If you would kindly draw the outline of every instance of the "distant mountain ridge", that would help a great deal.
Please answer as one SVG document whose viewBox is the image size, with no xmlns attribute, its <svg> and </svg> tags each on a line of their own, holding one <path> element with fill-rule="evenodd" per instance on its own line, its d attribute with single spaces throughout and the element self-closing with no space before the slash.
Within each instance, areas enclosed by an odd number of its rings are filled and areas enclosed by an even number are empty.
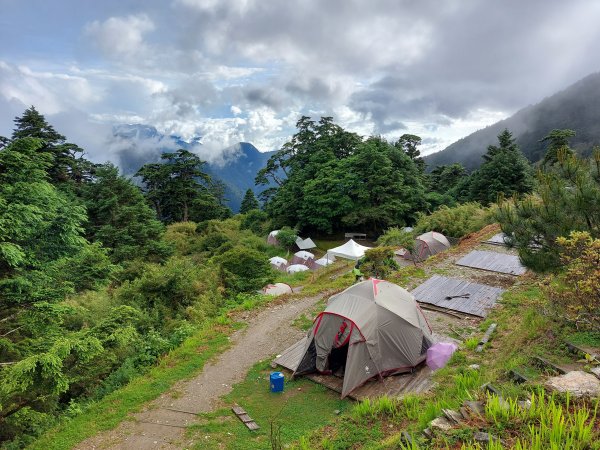
<svg viewBox="0 0 600 450">
<path fill-rule="evenodd" d="M 600 73 L 594 73 L 584 78 L 565 89 L 533 105 L 525 107 L 507 119 L 498 122 L 461 139 L 439 152 L 426 156 L 425 160 L 430 169 L 442 164 L 462 163 L 469 171 L 476 168 L 483 162 L 481 157 L 486 151 L 488 145 L 497 143 L 497 135 L 506 128 L 513 133 L 517 143 L 527 158 L 534 163 L 544 157 L 546 149 L 544 144 L 539 142 L 544 137 L 553 129 L 571 129 L 576 131 L 576 136 L 570 139 L 573 148 L 585 156 L 589 155 L 594 145 L 600 145 Z"/>
<path fill-rule="evenodd" d="M 175 150 L 181 148 L 192 151 L 201 149 L 201 137 L 196 137 L 187 141 L 176 135 L 167 136 L 160 133 L 152 126 L 140 124 L 123 124 L 113 127 L 113 137 L 117 140 L 119 165 L 123 173 L 128 176 L 132 176 L 143 164 L 160 161 L 160 156 L 163 152 Z M 258 195 L 265 187 L 255 187 L 254 182 L 255 175 L 266 163 L 273 152 L 261 152 L 251 143 L 241 142 L 235 145 L 222 150 L 219 157 L 205 165 L 205 169 L 213 178 L 221 180 L 225 184 L 226 190 L 225 194 L 228 201 L 228 206 L 235 212 L 239 211 L 242 199 L 246 190 L 250 188 Z"/>
</svg>

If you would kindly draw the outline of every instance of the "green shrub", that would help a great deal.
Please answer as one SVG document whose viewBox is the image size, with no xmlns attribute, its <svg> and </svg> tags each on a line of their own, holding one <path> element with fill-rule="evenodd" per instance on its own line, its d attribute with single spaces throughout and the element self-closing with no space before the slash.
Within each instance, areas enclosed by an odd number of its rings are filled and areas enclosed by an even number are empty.
<svg viewBox="0 0 600 450">
<path fill-rule="evenodd" d="M 479 203 L 466 203 L 451 208 L 446 206 L 441 206 L 439 209 L 428 215 L 420 213 L 413 231 L 417 234 L 432 231 L 436 231 L 450 237 L 460 238 L 468 234 L 479 230 L 494 221 L 491 209 L 482 207 Z"/>
<path fill-rule="evenodd" d="M 398 266 L 394 259 L 394 251 L 392 247 L 378 247 L 365 251 L 365 257 L 361 260 L 360 269 L 363 274 L 377 278 L 385 279 L 393 270 L 397 270 Z"/>
<path fill-rule="evenodd" d="M 246 213 L 243 217 L 241 221 L 240 229 L 245 230 L 249 230 L 253 233 L 257 235 L 261 236 L 269 232 L 269 223 L 268 216 L 265 212 L 258 209 L 252 209 Z"/>
<path fill-rule="evenodd" d="M 244 247 L 235 247 L 221 255 L 218 260 L 221 265 L 221 270 L 223 281 L 225 286 L 231 293 L 240 292 L 249 292 L 258 290 L 268 283 L 273 281 L 274 275 L 269 263 L 264 254 L 250 248 Z"/>
<path fill-rule="evenodd" d="M 290 249 L 295 243 L 298 236 L 297 234 L 297 230 L 293 229 L 289 227 L 284 227 L 279 230 L 277 236 L 277 240 L 280 246 L 286 249 Z"/>
<path fill-rule="evenodd" d="M 165 325 L 165 320 L 180 318 L 184 318 L 196 321 L 200 321 L 216 312 L 221 300 L 218 281 L 213 266 L 198 266 L 191 258 L 179 257 L 171 257 L 165 265 L 149 264 L 141 277 L 124 283 L 116 292 L 116 296 L 121 303 L 136 306 L 146 311 L 151 320 L 157 327 L 162 329 Z"/>
<path fill-rule="evenodd" d="M 91 290 L 98 289 L 107 284 L 111 279 L 118 267 L 112 264 L 108 256 L 107 250 L 102 247 L 99 243 L 89 244 L 85 243 L 81 248 L 80 252 L 71 257 L 59 259 L 53 266 L 52 270 L 55 274 L 56 279 L 60 282 L 66 282 L 71 283 L 76 291 Z"/>
</svg>

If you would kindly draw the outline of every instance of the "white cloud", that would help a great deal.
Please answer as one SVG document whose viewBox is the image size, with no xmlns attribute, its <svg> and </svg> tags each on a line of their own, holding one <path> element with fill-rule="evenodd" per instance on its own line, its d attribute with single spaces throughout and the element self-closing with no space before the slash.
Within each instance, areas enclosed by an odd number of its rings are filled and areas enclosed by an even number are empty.
<svg viewBox="0 0 600 450">
<path fill-rule="evenodd" d="M 97 21 L 93 21 L 85 26 L 85 32 L 88 37 L 91 38 L 101 51 L 110 58 L 117 57 L 142 57 L 146 49 L 146 45 L 144 41 L 144 34 L 154 30 L 155 26 L 152 20 L 144 14 L 121 17 L 112 17 L 103 22 Z"/>
</svg>

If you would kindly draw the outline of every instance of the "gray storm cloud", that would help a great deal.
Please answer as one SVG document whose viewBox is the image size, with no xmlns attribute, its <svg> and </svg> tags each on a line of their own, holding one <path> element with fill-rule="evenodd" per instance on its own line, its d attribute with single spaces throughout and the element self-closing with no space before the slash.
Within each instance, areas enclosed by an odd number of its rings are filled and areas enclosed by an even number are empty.
<svg viewBox="0 0 600 450">
<path fill-rule="evenodd" d="M 69 10 L 69 0 L 55 4 L 56 27 L 78 27 L 79 42 L 73 54 L 57 65 L 54 55 L 48 54 L 53 63 L 28 56 L 26 44 L 11 37 L 20 24 L 9 21 L 0 32 L 0 38 L 12 45 L 0 49 L 0 100 L 12 104 L 34 104 L 60 122 L 62 133 L 89 141 L 89 151 L 96 160 L 111 159 L 118 153 L 108 130 L 116 123 L 142 123 L 155 126 L 161 133 L 179 135 L 187 139 L 202 136 L 204 157 L 219 160 L 221 151 L 245 140 L 264 150 L 273 150 L 292 135 L 299 115 L 332 115 L 340 124 L 360 133 L 378 133 L 393 139 L 406 131 L 422 135 L 431 150 L 439 150 L 455 140 L 544 97 L 599 69 L 594 56 L 600 49 L 600 31 L 595 22 L 600 13 L 600 3 L 578 0 L 570 2 L 547 0 L 489 2 L 372 0 L 290 1 L 186 0 L 121 2 L 106 0 L 101 8 L 63 20 L 60 11 Z M 42 22 L 31 30 L 41 39 L 53 30 Z M 141 144 L 135 154 L 152 151 Z M 68 88 L 69 96 L 57 95 Z"/>
</svg>

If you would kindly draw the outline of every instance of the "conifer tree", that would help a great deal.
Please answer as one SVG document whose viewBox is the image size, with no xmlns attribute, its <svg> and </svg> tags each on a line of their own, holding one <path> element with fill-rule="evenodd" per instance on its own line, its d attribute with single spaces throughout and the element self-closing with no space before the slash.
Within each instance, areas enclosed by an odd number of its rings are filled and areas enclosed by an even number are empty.
<svg viewBox="0 0 600 450">
<path fill-rule="evenodd" d="M 66 142 L 66 137 L 55 130 L 53 126 L 48 123 L 43 115 L 38 112 L 35 107 L 31 106 L 21 116 L 14 119 L 15 127 L 12 134 L 12 141 L 28 137 L 41 140 L 42 145 L 38 151 L 48 153 L 51 157 L 51 161 L 47 170 L 52 184 L 63 183 L 69 181 L 73 181 L 79 184 L 87 178 L 87 174 L 91 168 L 91 163 L 83 158 L 83 149 L 72 143 Z"/>
<path fill-rule="evenodd" d="M 557 153 L 557 162 L 552 168 L 538 172 L 537 181 L 537 194 L 530 195 L 521 200 L 503 202 L 497 215 L 503 230 L 518 249 L 521 259 L 525 265 L 536 270 L 548 270 L 560 266 L 560 247 L 557 241 L 557 237 L 566 237 L 573 231 L 587 231 L 592 238 L 600 238 L 600 164 L 595 164 L 591 161 L 577 158 L 572 152 L 563 150 Z M 600 161 L 600 154 L 595 154 L 594 160 Z"/>
<path fill-rule="evenodd" d="M 150 259 L 159 258 L 169 252 L 161 241 L 161 237 L 164 231 L 164 226 L 157 220 L 154 212 L 148 205 L 140 189 L 133 185 L 131 181 L 119 175 L 117 168 L 111 164 L 105 164 L 97 167 L 94 172 L 94 179 L 84 187 L 82 194 L 88 213 L 88 220 L 86 227 L 88 237 L 92 240 L 99 241 L 110 250 L 111 259 L 115 262 L 120 262 L 137 258 Z"/>
<path fill-rule="evenodd" d="M 242 215 L 252 210 L 261 208 L 252 190 L 248 188 L 241 203 L 240 212 Z"/>
<path fill-rule="evenodd" d="M 539 141 L 543 143 L 548 142 L 548 149 L 542 161 L 542 166 L 550 166 L 558 162 L 558 152 L 573 154 L 573 151 L 570 149 L 568 139 L 576 135 L 575 131 L 568 129 L 555 129 Z"/>
<path fill-rule="evenodd" d="M 483 155 L 484 162 L 480 168 L 471 175 L 469 182 L 469 194 L 470 200 L 488 204 L 497 201 L 499 195 L 507 197 L 529 193 L 533 187 L 533 179 L 532 170 L 529 163 L 518 148 L 512 135 L 507 129 L 498 136 L 499 146 L 489 145 L 486 155 Z"/>
</svg>

